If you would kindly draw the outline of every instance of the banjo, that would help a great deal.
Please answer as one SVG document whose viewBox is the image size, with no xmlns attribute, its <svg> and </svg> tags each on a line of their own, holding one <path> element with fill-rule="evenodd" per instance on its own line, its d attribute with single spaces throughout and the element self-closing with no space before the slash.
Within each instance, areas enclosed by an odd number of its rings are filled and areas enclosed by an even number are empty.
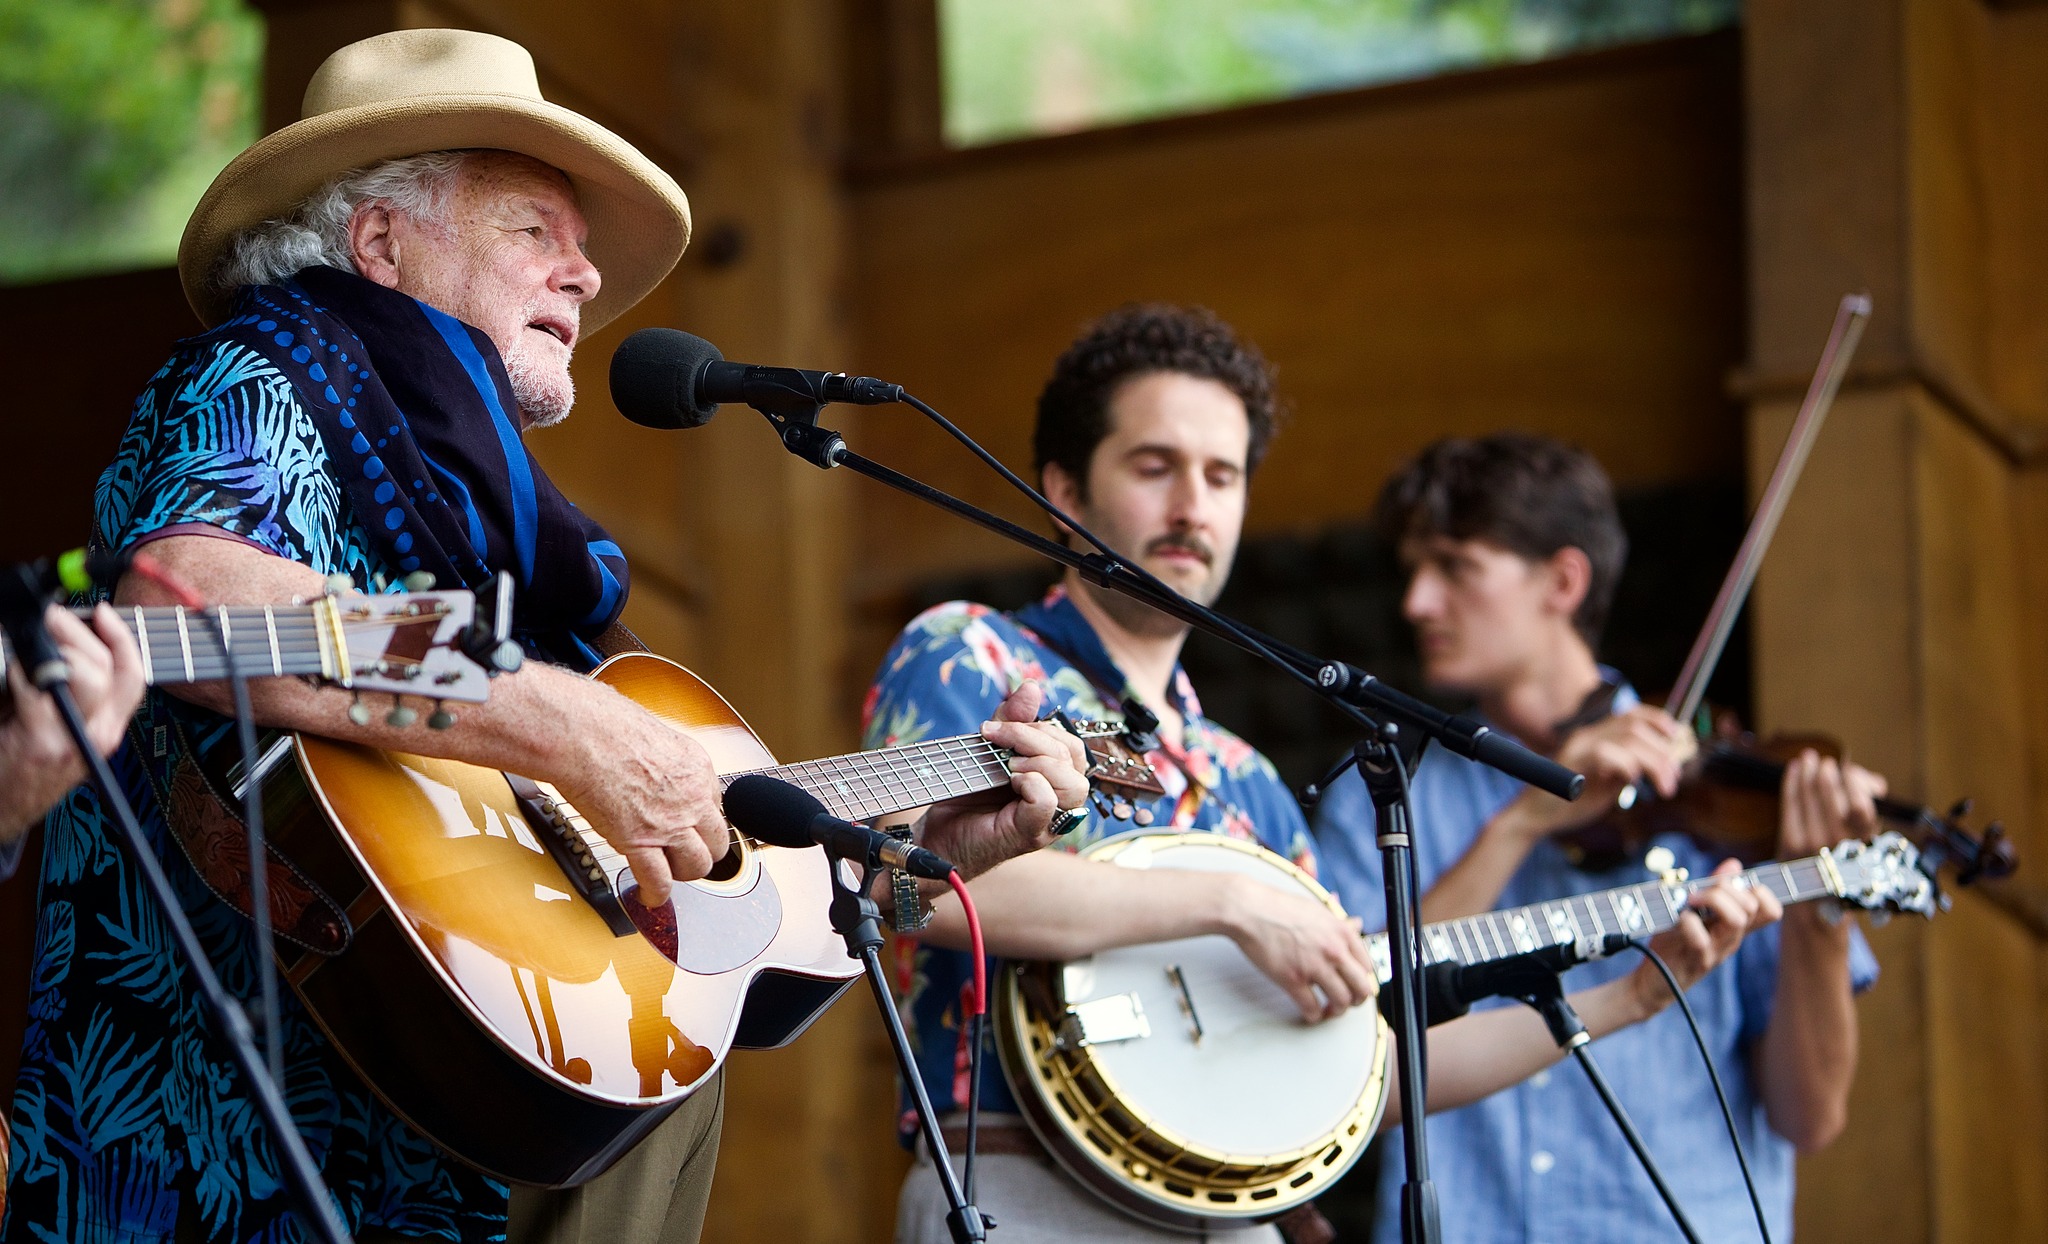
<svg viewBox="0 0 2048 1244">
<path fill-rule="evenodd" d="M 1390 1031 L 1374 1007 L 1356 1007 L 1323 1024 L 1303 1025 L 1293 1002 L 1224 936 L 1206 936 L 1107 950 L 1077 961 L 1008 963 L 995 992 L 995 1032 L 1002 1068 L 1031 1131 L 1069 1174 L 1120 1209 L 1156 1226 L 1187 1231 L 1250 1226 L 1310 1201 L 1347 1171 L 1374 1136 L 1385 1104 Z M 1616 933 L 1647 937 L 1677 924 L 1693 891 L 1717 883 L 1767 887 L 1785 905 L 1826 898 L 1869 911 L 1933 914 L 1941 904 L 1928 863 L 1902 835 L 1890 831 L 1868 842 L 1849 840 L 1809 858 L 1769 862 L 1726 879 L 1691 879 L 1677 869 L 1640 884 L 1428 925 L 1420 933 L 1423 962 L 1483 963 L 1545 945 Z M 1232 872 L 1341 910 L 1334 897 L 1299 867 L 1255 845 L 1219 834 L 1138 831 L 1097 842 L 1081 855 L 1117 866 Z M 1382 983 L 1391 976 L 1386 935 L 1370 934 L 1370 952 Z"/>
</svg>

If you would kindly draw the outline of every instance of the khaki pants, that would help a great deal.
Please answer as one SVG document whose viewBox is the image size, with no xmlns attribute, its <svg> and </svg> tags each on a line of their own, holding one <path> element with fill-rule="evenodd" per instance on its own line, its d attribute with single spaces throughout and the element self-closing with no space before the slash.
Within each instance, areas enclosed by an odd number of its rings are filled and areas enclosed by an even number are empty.
<svg viewBox="0 0 2048 1244">
<path fill-rule="evenodd" d="M 603 1175 L 577 1188 L 548 1190 L 513 1186 L 506 1244 L 696 1244 L 701 1233 L 713 1179 L 724 1107 L 724 1081 L 722 1071 Z M 393 1244 L 407 1238 L 374 1227 L 355 1236 L 357 1244 Z"/>
<path fill-rule="evenodd" d="M 723 1070 L 603 1175 L 577 1188 L 553 1191 L 516 1186 L 512 1192 L 506 1244 L 696 1244 L 702 1230 L 711 1189 L 724 1110 Z"/>
</svg>

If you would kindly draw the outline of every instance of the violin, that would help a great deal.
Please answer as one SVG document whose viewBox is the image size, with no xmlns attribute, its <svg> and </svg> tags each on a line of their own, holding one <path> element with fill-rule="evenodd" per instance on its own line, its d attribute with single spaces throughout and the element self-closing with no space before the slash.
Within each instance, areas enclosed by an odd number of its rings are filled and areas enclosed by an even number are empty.
<svg viewBox="0 0 2048 1244">
<path fill-rule="evenodd" d="M 1780 820 L 1780 794 L 1786 766 L 1806 749 L 1840 760 L 1845 752 L 1839 741 L 1823 734 L 1780 734 L 1759 740 L 1730 713 L 1706 708 L 1703 695 L 1851 358 L 1872 308 L 1868 296 L 1851 294 L 1842 300 L 1816 372 L 1749 528 L 1665 706 L 1677 721 L 1693 722 L 1701 745 L 1683 769 L 1678 791 L 1667 800 L 1645 785 L 1627 787 L 1608 816 L 1558 838 L 1574 863 L 1597 871 L 1636 857 L 1656 834 L 1679 832 L 1751 866 L 1776 854 Z M 1890 797 L 1875 800 L 1879 817 L 1911 830 L 1930 869 L 1946 861 L 1957 866 L 1959 883 L 2008 875 L 2017 867 L 2016 855 L 2000 824 L 1993 823 L 1979 838 L 1962 826 L 1970 801 L 1957 802 L 1944 817 L 1928 807 Z M 1615 686 L 1601 687 L 1558 730 L 1560 736 L 1611 714 Z"/>
<path fill-rule="evenodd" d="M 1841 761 L 1846 751 L 1838 739 L 1819 732 L 1786 732 L 1759 739 L 1730 710 L 1714 709 L 1700 713 L 1695 724 L 1703 724 L 1698 750 L 1683 768 L 1677 792 L 1667 799 L 1648 786 L 1625 788 L 1615 808 L 1599 820 L 1560 835 L 1558 841 L 1574 864 L 1597 872 L 1639 856 L 1657 835 L 1680 832 L 1718 855 L 1735 857 L 1750 867 L 1776 855 L 1781 814 L 1781 794 L 1786 766 L 1807 750 Z M 1890 797 L 1874 800 L 1878 818 L 1903 828 L 1933 865 L 1952 861 L 1958 884 L 2010 875 L 2017 867 L 2017 855 L 2001 824 L 1993 823 L 1978 836 L 1963 825 L 1972 803 L 1963 799 L 1941 814 L 1930 806 Z"/>
</svg>

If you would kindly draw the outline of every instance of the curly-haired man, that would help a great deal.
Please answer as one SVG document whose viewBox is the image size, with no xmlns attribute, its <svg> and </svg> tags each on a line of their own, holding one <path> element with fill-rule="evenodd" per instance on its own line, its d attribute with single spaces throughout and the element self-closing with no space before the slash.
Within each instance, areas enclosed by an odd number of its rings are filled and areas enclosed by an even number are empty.
<svg viewBox="0 0 2048 1244">
<path fill-rule="evenodd" d="M 1271 371 L 1262 356 L 1208 310 L 1134 304 L 1098 320 L 1060 358 L 1039 400 L 1034 450 L 1044 494 L 1119 551 L 1194 601 L 1213 602 L 1225 585 L 1243 525 L 1250 479 L 1277 428 Z M 1159 719 L 1157 748 L 1147 756 L 1168 791 L 1134 818 L 1166 830 L 1218 832 L 1257 842 L 1314 873 L 1315 848 L 1301 810 L 1265 756 L 1205 715 L 1179 660 L 1185 625 L 1070 573 L 1039 603 L 1009 615 L 961 601 L 935 607 L 910 623 L 884 660 L 867 708 L 866 743 L 873 748 L 971 730 L 1017 685 L 1043 682 L 1054 705 L 1082 718 L 1117 718 L 1133 700 Z M 1123 827 L 1081 815 L 1052 848 L 1017 856 L 977 878 L 971 886 L 990 954 L 1012 958 L 1066 960 L 1121 946 L 1223 934 L 1293 1000 L 1305 1022 L 1318 1023 L 1374 998 L 1376 978 L 1356 921 L 1238 875 L 1164 869 L 1132 870 L 1076 857 L 1076 850 Z M 1056 1168 L 1030 1138 L 993 1058 L 984 1057 L 977 1204 L 1002 1224 L 1006 1244 L 1190 1238 L 1128 1219 Z M 920 932 L 906 1005 L 917 1028 L 921 1074 L 936 1109 L 960 1111 L 968 1096 L 957 1001 L 972 970 L 965 919 L 947 895 Z M 1560 1057 L 1533 1015 L 1499 1012 L 1454 1021 L 1432 1036 L 1431 1108 L 1471 1102 L 1543 1068 Z M 1773 903 L 1722 889 L 1710 892 L 1714 933 L 1690 919 L 1664 945 L 1693 980 L 1734 948 L 1748 926 L 1776 918 Z M 1662 983 L 1645 977 L 1622 978 L 1574 998 L 1595 1036 L 1641 1019 L 1663 1006 Z M 898 1244 L 936 1244 L 949 1238 L 937 1172 L 921 1156 L 899 1198 Z M 1244 1244 L 1281 1238 L 1270 1223 L 1238 1235 Z"/>
</svg>

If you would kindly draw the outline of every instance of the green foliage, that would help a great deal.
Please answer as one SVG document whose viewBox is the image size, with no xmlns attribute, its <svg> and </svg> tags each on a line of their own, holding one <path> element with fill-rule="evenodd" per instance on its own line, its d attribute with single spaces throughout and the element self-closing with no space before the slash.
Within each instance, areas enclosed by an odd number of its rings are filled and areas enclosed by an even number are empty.
<svg viewBox="0 0 2048 1244">
<path fill-rule="evenodd" d="M 186 216 L 214 174 L 256 135 L 262 33 L 259 19 L 239 0 L 0 0 L 0 281 L 14 282 L 171 261 Z"/>
<path fill-rule="evenodd" d="M 1738 19 L 1738 0 L 940 0 L 946 136 L 956 145 L 968 145 L 1494 64 L 1542 58 L 1584 48 L 1718 28 Z"/>
</svg>

